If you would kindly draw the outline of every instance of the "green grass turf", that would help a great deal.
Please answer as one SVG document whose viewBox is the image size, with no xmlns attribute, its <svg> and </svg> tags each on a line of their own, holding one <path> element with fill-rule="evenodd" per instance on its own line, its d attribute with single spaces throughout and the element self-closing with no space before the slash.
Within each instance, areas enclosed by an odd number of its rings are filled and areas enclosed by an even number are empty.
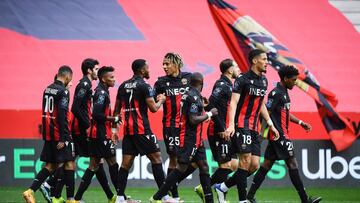
<svg viewBox="0 0 360 203">
<path fill-rule="evenodd" d="M 327 202 L 332 203 L 338 202 L 345 203 L 351 203 L 360 202 L 360 188 L 308 188 L 307 191 L 309 195 L 323 196 L 323 203 Z M 296 192 L 293 188 L 289 187 L 290 188 L 262 188 L 258 191 L 257 196 L 258 202 L 280 203 L 285 202 L 291 203 L 300 202 L 300 201 Z M 0 203 L 19 203 L 24 202 L 21 194 L 25 188 L 21 187 L 0 187 Z M 85 203 L 98 203 L 102 202 L 106 203 L 106 197 L 100 187 L 90 187 L 84 196 Z M 127 188 L 126 193 L 135 199 L 139 199 L 143 202 L 148 202 L 149 197 L 155 192 L 155 188 Z M 181 198 L 185 200 L 185 202 L 201 202 L 197 195 L 193 192 L 193 188 L 181 187 L 179 191 Z M 228 193 L 228 199 L 232 202 L 237 202 L 237 193 L 235 187 Z M 45 202 L 39 190 L 36 194 L 37 203 Z M 63 192 L 63 197 L 65 196 L 65 192 Z M 216 194 L 214 194 L 215 198 Z"/>
</svg>

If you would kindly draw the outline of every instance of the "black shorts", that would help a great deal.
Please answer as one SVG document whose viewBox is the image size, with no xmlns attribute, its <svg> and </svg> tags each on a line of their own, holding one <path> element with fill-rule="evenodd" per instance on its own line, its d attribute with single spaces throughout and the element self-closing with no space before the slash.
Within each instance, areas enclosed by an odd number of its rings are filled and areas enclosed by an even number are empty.
<svg viewBox="0 0 360 203">
<path fill-rule="evenodd" d="M 233 153 L 232 145 L 231 141 L 227 141 L 219 137 L 219 136 L 214 135 L 212 136 L 208 136 L 208 139 L 211 151 L 215 161 L 219 162 L 220 163 L 225 163 L 229 161 L 234 158 L 235 160 L 237 157 L 235 153 Z"/>
<path fill-rule="evenodd" d="M 89 149 L 89 156 L 91 157 L 95 157 L 100 159 L 103 158 L 107 159 L 108 158 L 115 157 L 116 155 L 116 149 L 115 144 L 111 141 L 113 140 L 108 139 L 102 140 L 104 139 L 95 139 L 89 138 L 88 147 L 89 145 L 88 151 Z"/>
<path fill-rule="evenodd" d="M 269 141 L 267 147 L 265 151 L 265 156 L 264 154 L 265 159 L 272 160 L 286 160 L 290 158 L 295 156 L 294 150 L 294 146 L 292 141 L 283 137 L 282 137 L 275 141 Z"/>
<path fill-rule="evenodd" d="M 180 128 L 175 128 L 169 127 L 171 128 L 164 127 L 163 130 L 163 136 L 166 148 L 167 153 L 170 155 L 175 155 L 175 157 L 178 153 L 180 142 Z"/>
<path fill-rule="evenodd" d="M 234 152 L 242 154 L 243 153 L 251 153 L 251 154 L 256 156 L 260 156 L 261 152 L 260 139 L 260 135 L 256 131 L 244 129 L 242 128 L 236 128 L 235 133 L 232 138 L 232 143 Z"/>
<path fill-rule="evenodd" d="M 183 164 L 189 164 L 192 162 L 196 162 L 202 160 L 206 160 L 206 151 L 204 146 L 203 143 L 200 147 L 196 148 L 195 144 L 187 144 L 185 141 L 185 145 L 183 147 L 179 147 L 179 152 L 177 158 L 178 163 Z"/>
<path fill-rule="evenodd" d="M 72 136 L 73 138 L 74 143 L 75 147 L 75 152 L 76 156 L 85 157 L 89 157 L 89 149 L 88 151 L 89 145 L 89 141 L 87 136 L 85 135 L 80 134 L 76 134 Z"/>
<path fill-rule="evenodd" d="M 142 155 L 146 155 L 157 152 L 160 152 L 159 144 L 157 142 L 156 136 L 152 134 L 153 135 L 124 135 L 124 137 L 122 143 L 122 154 L 125 155 L 132 155 L 137 156 L 139 153 L 142 157 Z"/>
<path fill-rule="evenodd" d="M 56 147 L 58 143 L 58 141 L 45 141 L 43 147 L 40 158 L 40 160 L 46 163 L 64 163 L 70 161 L 74 161 L 75 159 L 75 155 L 74 146 L 73 142 L 69 141 L 66 141 L 64 146 L 63 148 L 58 150 Z"/>
</svg>

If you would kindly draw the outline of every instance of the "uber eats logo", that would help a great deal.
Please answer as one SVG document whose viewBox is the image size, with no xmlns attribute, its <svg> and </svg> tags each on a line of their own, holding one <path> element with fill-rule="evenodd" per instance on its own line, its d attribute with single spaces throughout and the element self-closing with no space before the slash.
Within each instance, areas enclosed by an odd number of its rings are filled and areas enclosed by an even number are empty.
<svg viewBox="0 0 360 203">
<path fill-rule="evenodd" d="M 360 156 L 350 157 L 346 159 L 340 156 L 332 155 L 332 151 L 329 149 L 318 149 L 318 152 L 309 154 L 307 149 L 302 149 L 302 160 L 299 164 L 299 168 L 308 179 L 313 180 L 318 179 L 337 180 L 342 179 L 348 176 L 355 179 L 360 179 Z M 13 154 L 14 162 L 14 179 L 33 179 L 35 176 L 41 169 L 44 164 L 35 153 L 35 148 L 14 148 Z M 145 156 L 141 157 L 137 157 L 134 161 L 134 165 L 132 169 L 129 173 L 129 179 L 141 179 L 139 180 L 153 179 L 150 162 Z M 287 168 L 284 161 L 276 161 L 271 170 L 267 173 L 267 178 L 274 180 L 280 180 L 287 176 Z M 76 176 L 82 177 L 89 164 L 89 158 L 82 158 L 77 158 L 76 167 L 77 165 Z M 206 150 L 208 165 L 209 163 L 210 175 L 218 168 L 217 162 L 214 161 L 210 149 Z M 117 160 L 119 164 L 121 163 L 122 153 L 121 149 L 117 149 Z M 163 159 L 165 172 L 166 171 L 169 161 L 164 153 Z M 261 164 L 263 161 L 263 157 L 261 157 Z M 188 179 L 192 179 L 191 175 Z"/>
<path fill-rule="evenodd" d="M 35 155 L 35 148 L 14 148 L 14 179 L 31 179 L 35 178 L 35 176 L 41 169 L 44 163 L 45 162 L 40 161 L 39 157 Z M 129 179 L 153 179 L 150 163 L 146 156 L 140 157 L 136 157 L 134 161 L 134 165 L 131 171 L 129 171 Z M 284 161 L 281 161 L 274 164 L 271 171 L 267 174 L 268 178 L 276 180 L 282 179 L 287 175 L 286 166 Z M 89 164 L 89 158 L 82 157 L 77 159 L 76 166 L 77 166 L 75 176 L 82 177 Z M 210 170 L 210 175 L 218 168 L 217 162 L 214 161 L 211 152 L 211 150 L 207 149 L 206 152 Z M 120 165 L 121 162 L 121 156 L 122 152 L 121 149 L 117 149 L 117 160 Z M 170 160 L 164 158 L 164 169 L 166 169 Z M 191 175 L 188 179 L 192 179 Z M 261 158 L 261 162 L 264 160 Z"/>
<path fill-rule="evenodd" d="M 40 161 L 39 157 L 35 157 L 35 149 L 33 148 L 14 148 L 14 178 L 17 179 L 31 179 L 35 178 L 35 175 L 41 170 L 44 163 L 44 162 Z M 82 177 L 89 164 L 89 158 L 79 158 L 76 163 L 77 167 L 77 172 L 75 175 Z"/>
<path fill-rule="evenodd" d="M 318 154 L 312 153 L 310 157 L 308 154 L 308 149 L 302 149 L 302 169 L 305 176 L 310 179 L 334 179 L 336 180 L 341 179 L 350 174 L 351 178 L 360 179 L 360 156 L 353 157 L 348 161 L 344 158 L 340 156 L 332 156 L 330 149 L 319 149 Z M 315 157 L 315 160 L 312 158 Z M 311 159 L 311 161 L 308 160 Z"/>
</svg>

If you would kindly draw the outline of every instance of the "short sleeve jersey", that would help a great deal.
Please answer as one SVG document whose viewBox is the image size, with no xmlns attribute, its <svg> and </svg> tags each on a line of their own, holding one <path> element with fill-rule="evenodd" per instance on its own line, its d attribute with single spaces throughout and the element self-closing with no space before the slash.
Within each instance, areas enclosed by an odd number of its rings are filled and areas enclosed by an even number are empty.
<svg viewBox="0 0 360 203">
<path fill-rule="evenodd" d="M 235 118 L 235 123 L 238 128 L 242 128 L 250 130 L 258 131 L 258 126 L 259 114 L 262 103 L 267 92 L 268 81 L 264 75 L 259 76 L 251 70 L 239 76 L 235 81 L 234 85 L 233 92 L 240 94 L 240 97 L 237 106 Z"/>
</svg>

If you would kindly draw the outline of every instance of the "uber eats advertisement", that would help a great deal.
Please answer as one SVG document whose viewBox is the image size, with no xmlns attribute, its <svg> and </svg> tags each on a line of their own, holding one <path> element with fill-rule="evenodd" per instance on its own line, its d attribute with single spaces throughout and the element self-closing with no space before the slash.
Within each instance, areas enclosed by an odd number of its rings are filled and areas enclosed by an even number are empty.
<svg viewBox="0 0 360 203">
<path fill-rule="evenodd" d="M 360 178 L 360 154 L 356 152 L 360 147 L 360 142 L 356 141 L 350 148 L 343 152 L 336 152 L 328 141 L 294 141 L 295 154 L 299 165 L 299 170 L 305 185 L 326 187 L 327 186 L 345 186 L 349 187 L 358 185 Z M 42 167 L 44 163 L 39 159 L 43 143 L 43 140 L 9 140 L 3 139 L 0 145 L 0 186 L 21 186 L 30 184 Z M 149 159 L 145 156 L 139 157 L 135 158 L 134 164 L 128 176 L 130 186 L 148 186 L 153 184 L 153 177 Z M 287 167 L 284 161 L 277 161 L 267 175 L 267 179 L 263 182 L 264 186 L 292 186 L 288 174 Z M 89 158 L 79 157 L 76 161 L 76 180 L 79 182 L 89 164 Z M 219 165 L 213 159 L 209 146 L 205 141 L 207 158 L 211 175 Z M 195 185 L 199 183 L 198 172 L 195 172 L 180 184 L 187 185 Z M 165 148 L 165 144 L 160 140 L 163 163 L 163 168 L 166 169 L 169 163 Z M 117 162 L 121 163 L 122 156 L 121 143 L 117 144 Z M 268 141 L 262 141 L 262 155 L 263 155 Z M 251 179 L 254 176 L 249 176 L 249 183 Z M 92 184 L 99 184 L 96 180 Z M 263 161 L 263 157 L 261 157 L 261 162 Z"/>
</svg>

